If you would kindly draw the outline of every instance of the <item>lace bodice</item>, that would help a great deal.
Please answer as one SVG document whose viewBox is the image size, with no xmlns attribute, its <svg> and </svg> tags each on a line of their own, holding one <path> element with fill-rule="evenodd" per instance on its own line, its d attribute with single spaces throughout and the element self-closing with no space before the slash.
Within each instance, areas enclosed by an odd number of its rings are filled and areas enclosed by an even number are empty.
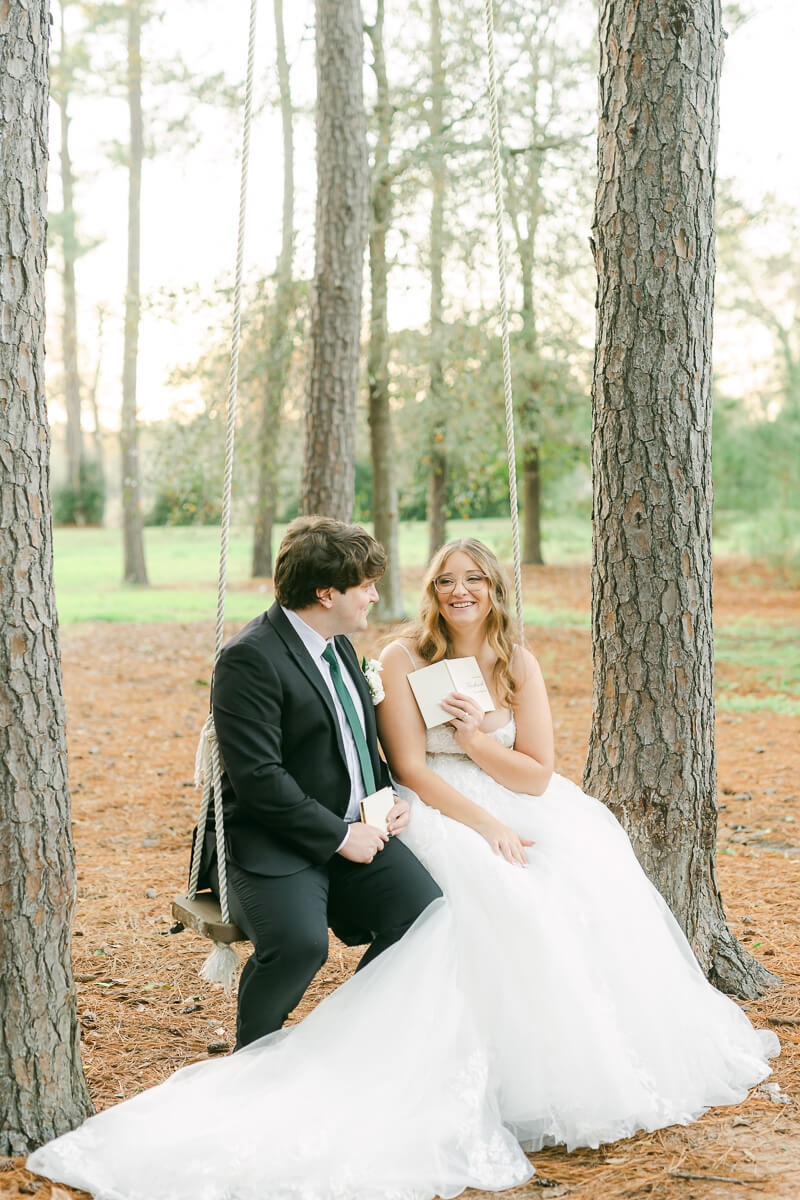
<svg viewBox="0 0 800 1200">
<path fill-rule="evenodd" d="M 427 730 L 426 747 L 428 755 L 446 755 L 462 757 L 467 757 L 456 741 L 452 730 L 447 724 Z M 513 713 L 507 722 L 496 729 L 489 731 L 489 735 L 493 737 L 502 746 L 510 748 L 514 745 L 516 729 Z"/>
</svg>

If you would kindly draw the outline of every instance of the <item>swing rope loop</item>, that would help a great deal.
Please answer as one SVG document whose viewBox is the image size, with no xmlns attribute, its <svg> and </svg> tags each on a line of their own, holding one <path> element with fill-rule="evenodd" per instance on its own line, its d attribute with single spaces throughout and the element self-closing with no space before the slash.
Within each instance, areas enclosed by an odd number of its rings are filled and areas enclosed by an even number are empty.
<svg viewBox="0 0 800 1200">
<path fill-rule="evenodd" d="M 515 590 L 516 611 L 520 645 L 524 644 L 523 606 L 514 425 L 505 251 L 503 229 L 504 222 L 497 83 L 495 57 L 493 0 L 484 0 L 485 21 L 488 53 L 490 122 L 499 284 L 503 372 L 505 404 L 505 418 Z"/>
<path fill-rule="evenodd" d="M 253 92 L 257 0 L 250 1 L 247 69 L 243 125 L 238 227 L 228 395 L 214 664 L 219 657 L 224 641 L 224 615 L 230 526 L 238 380 L 242 285 Z M 516 607 L 520 644 L 524 641 L 523 611 L 510 346 L 503 228 L 504 218 L 494 37 L 493 0 L 484 0 L 488 52 L 490 117 L 499 281 L 506 436 L 508 463 Z M 196 761 L 196 783 L 202 782 L 202 799 L 191 863 L 188 896 L 192 901 L 196 897 L 206 824 L 213 797 L 221 914 L 224 924 L 230 923 L 228 897 L 221 780 L 222 768 L 213 718 L 210 714 L 202 730 Z M 217 944 L 204 969 L 207 978 L 230 985 L 233 972 L 231 950 L 227 960 L 216 963 L 207 971 L 215 954 L 226 952 L 223 946 Z"/>
<path fill-rule="evenodd" d="M 214 664 L 219 657 L 224 641 L 224 616 L 230 527 L 238 381 L 242 286 L 251 129 L 252 123 L 257 0 L 250 0 L 247 67 L 242 142 L 238 228 L 228 393 L 225 457 L 224 467 Z M 230 923 L 222 803 L 221 766 L 213 719 L 210 714 L 203 729 L 197 762 L 203 777 L 203 795 L 190 872 L 189 899 L 195 899 L 206 825 L 212 794 L 214 806 L 221 917 L 224 923 Z"/>
</svg>

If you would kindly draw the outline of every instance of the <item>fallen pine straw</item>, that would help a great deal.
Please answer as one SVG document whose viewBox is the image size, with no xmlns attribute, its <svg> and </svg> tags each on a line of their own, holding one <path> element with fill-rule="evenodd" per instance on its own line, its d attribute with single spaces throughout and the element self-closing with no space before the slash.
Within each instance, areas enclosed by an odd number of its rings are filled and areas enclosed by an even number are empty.
<svg viewBox="0 0 800 1200">
<path fill-rule="evenodd" d="M 760 1184 L 764 1182 L 764 1178 L 762 1177 L 755 1179 L 739 1179 L 728 1176 L 711 1175 L 705 1174 L 705 1175 L 674 1171 L 669 1173 L 671 1177 L 690 1180 L 706 1180 L 714 1182 L 732 1183 L 737 1185 L 746 1186 L 754 1184 Z"/>
<path fill-rule="evenodd" d="M 95 1105 L 99 1110 L 158 1082 L 183 1065 L 210 1057 L 209 1045 L 233 1045 L 235 1001 L 201 981 L 197 974 L 209 945 L 188 932 L 170 936 L 170 897 L 184 887 L 188 870 L 188 844 L 198 802 L 191 781 L 196 743 L 207 709 L 214 627 L 205 625 L 71 627 L 63 638 L 79 898 L 73 943 L 85 1068 Z M 744 1006 L 755 1025 L 776 1027 L 783 1047 L 773 1078 L 793 1102 L 779 1105 L 755 1089 L 741 1105 L 713 1110 L 687 1128 L 674 1127 L 591 1150 L 548 1149 L 532 1156 L 538 1176 L 503 1195 L 509 1200 L 563 1195 L 579 1200 L 715 1200 L 743 1187 L 770 1200 L 797 1200 L 800 1192 L 800 961 L 798 897 L 800 850 L 760 848 L 758 834 L 765 829 L 791 847 L 794 827 L 800 842 L 799 755 L 796 720 L 761 710 L 741 715 L 720 714 L 717 733 L 721 810 L 718 873 L 731 928 L 782 981 L 781 987 Z M 577 629 L 532 628 L 527 632 L 548 679 L 559 753 L 558 770 L 575 780 L 581 778 L 591 711 L 589 634 Z M 776 580 L 762 579 L 746 590 L 732 588 L 725 568 L 716 572 L 715 613 L 734 611 L 743 619 L 766 608 L 778 617 L 794 602 Z M 564 567 L 528 571 L 526 595 L 556 590 L 563 606 L 578 609 L 586 600 L 586 572 Z M 359 953 L 333 940 L 330 956 L 293 1017 L 298 1020 L 354 970 Z M 21 1160 L 0 1160 L 0 1196 L 34 1195 L 50 1200 L 51 1185 L 24 1171 Z M 373 654 L 382 632 L 375 629 L 357 648 Z"/>
</svg>

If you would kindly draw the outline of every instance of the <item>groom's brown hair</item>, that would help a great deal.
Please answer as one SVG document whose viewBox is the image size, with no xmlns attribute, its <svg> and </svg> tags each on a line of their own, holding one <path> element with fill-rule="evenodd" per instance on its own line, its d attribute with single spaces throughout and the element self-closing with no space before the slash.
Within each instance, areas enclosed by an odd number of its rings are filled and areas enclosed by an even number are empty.
<svg viewBox="0 0 800 1200">
<path fill-rule="evenodd" d="M 276 600 L 284 607 L 293 610 L 305 608 L 318 603 L 317 589 L 330 587 L 344 591 L 365 581 L 379 578 L 384 572 L 387 560 L 383 547 L 362 527 L 322 516 L 298 517 L 288 525 L 277 554 L 273 579 Z"/>
</svg>

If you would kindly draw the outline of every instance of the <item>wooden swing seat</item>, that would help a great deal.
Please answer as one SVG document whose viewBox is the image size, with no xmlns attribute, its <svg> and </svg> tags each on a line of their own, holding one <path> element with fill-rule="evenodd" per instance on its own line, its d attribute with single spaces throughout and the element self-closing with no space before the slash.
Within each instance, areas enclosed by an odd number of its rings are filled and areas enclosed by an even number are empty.
<svg viewBox="0 0 800 1200">
<path fill-rule="evenodd" d="M 223 922 L 219 902 L 216 896 L 209 892 L 197 894 L 193 900 L 184 894 L 173 897 L 172 912 L 176 920 L 186 927 L 190 928 L 203 937 L 221 943 L 228 944 L 249 940 L 236 924 Z"/>
</svg>

